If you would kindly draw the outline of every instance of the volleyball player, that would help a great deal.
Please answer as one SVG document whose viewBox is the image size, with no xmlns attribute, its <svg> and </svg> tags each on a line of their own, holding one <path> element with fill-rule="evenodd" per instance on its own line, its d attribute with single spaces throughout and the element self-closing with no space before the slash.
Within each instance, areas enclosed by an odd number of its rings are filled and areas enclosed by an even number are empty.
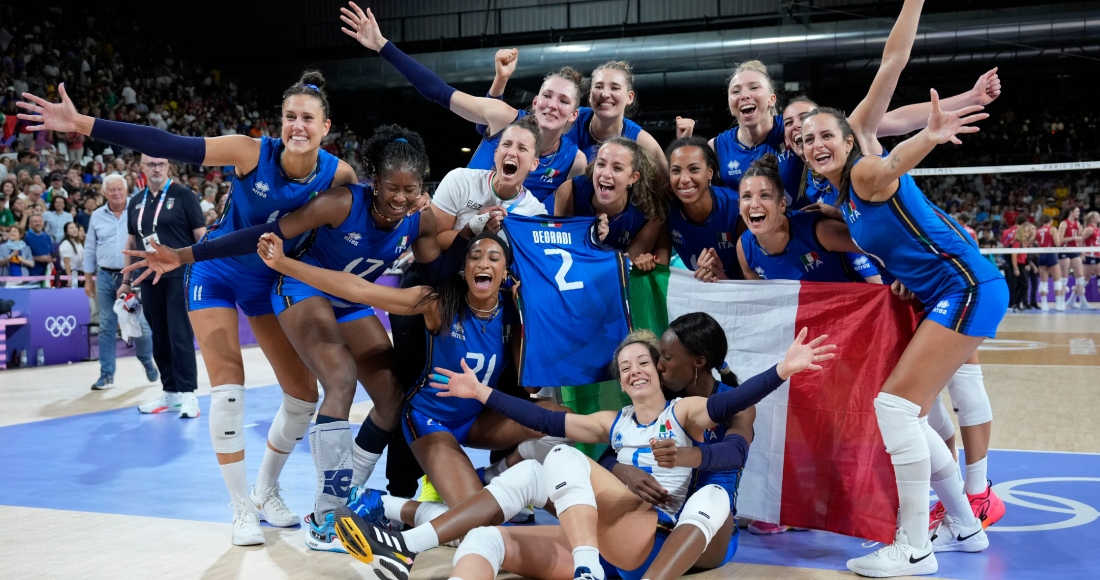
<svg viewBox="0 0 1100 580">
<path fill-rule="evenodd" d="M 326 396 L 309 437 L 319 480 L 314 512 L 305 518 L 309 526 L 306 543 L 312 550 L 342 551 L 333 530 L 332 511 L 349 500 L 350 487 L 332 482 L 366 481 L 398 424 L 405 394 L 393 373 L 390 338 L 370 307 L 349 304 L 289 276 L 279 275 L 269 296 L 276 314 L 291 343 L 321 384 Z M 135 266 L 150 265 L 160 274 L 181 264 L 253 253 L 259 236 L 271 232 L 283 240 L 310 233 L 297 257 L 306 263 L 332 271 L 350 273 L 372 282 L 409 248 L 422 268 L 434 271 L 441 263 L 433 213 L 410 211 L 419 197 L 428 163 L 424 142 L 417 133 L 394 125 L 379 127 L 364 148 L 364 161 L 375 187 L 352 184 L 327 190 L 284 217 L 176 251 L 158 245 L 158 253 L 128 252 L 146 259 Z M 358 381 L 364 385 L 374 404 L 353 444 L 348 419 Z M 368 490 L 352 499 L 365 510 L 373 508 L 375 521 L 383 521 L 378 491 Z M 428 272 L 427 279 L 436 279 L 435 272 Z"/>
<path fill-rule="evenodd" d="M 1097 247 L 1100 243 L 1100 212 L 1092 211 L 1087 214 L 1084 219 L 1084 228 L 1082 232 L 1083 242 L 1083 246 L 1088 247 Z M 1084 285 L 1086 289 L 1091 282 L 1092 277 L 1100 277 L 1100 252 L 1086 252 L 1084 256 Z M 1085 302 L 1086 308 L 1093 308 L 1086 298 Z"/>
<path fill-rule="evenodd" d="M 1070 308 L 1092 308 L 1085 298 L 1085 291 L 1089 278 L 1084 270 L 1081 252 L 1068 252 L 1059 255 L 1059 265 L 1060 271 L 1065 273 L 1066 285 L 1068 285 L 1069 272 L 1074 272 L 1075 282 L 1073 297 L 1065 301 Z M 1079 247 L 1084 238 L 1080 221 L 1080 207 L 1075 206 L 1064 211 L 1058 230 L 1063 247 L 1072 248 Z"/>
<path fill-rule="evenodd" d="M 564 183 L 555 194 L 554 216 L 596 216 L 606 223 L 607 232 L 602 240 L 606 245 L 626 253 L 634 264 L 645 270 L 651 269 L 655 263 L 668 264 L 667 248 L 656 256 L 654 248 L 663 228 L 666 206 L 660 192 L 661 173 L 649 153 L 636 142 L 622 137 L 614 137 L 600 146 L 596 159 L 584 174 Z"/>
<path fill-rule="evenodd" d="M 350 8 L 341 8 L 341 18 L 350 28 L 341 29 L 366 47 L 377 52 L 392 65 L 426 98 L 468 120 L 486 127 L 482 141 L 467 167 L 474 169 L 493 169 L 494 154 L 500 142 L 503 128 L 529 115 L 535 118 L 542 133 L 542 147 L 535 153 L 539 163 L 529 174 L 524 184 L 540 202 L 545 202 L 547 214 L 553 209 L 553 193 L 562 183 L 583 172 L 587 162 L 572 139 L 563 137 L 572 122 L 577 119 L 579 101 L 583 94 L 582 75 L 567 66 L 546 76 L 529 110 L 519 111 L 498 99 L 473 96 L 450 87 L 442 79 L 407 55 L 382 36 L 376 20 L 369 9 L 365 12 L 353 2 L 349 2 Z M 514 59 L 504 65 L 514 67 Z"/>
<path fill-rule="evenodd" d="M 933 551 L 980 551 L 989 544 L 980 520 L 974 517 L 962 485 L 957 466 L 942 439 L 923 418 L 937 395 L 987 336 L 992 338 L 1007 306 L 1007 289 L 1000 273 L 947 217 L 929 204 L 908 174 L 939 142 L 960 142 L 957 135 L 978 131 L 969 124 L 986 117 L 977 106 L 951 112 L 941 112 L 934 89 L 928 127 L 896 147 L 886 159 L 878 156 L 881 150 L 871 130 L 885 112 L 899 76 L 909 56 L 923 2 L 907 0 L 888 40 L 881 64 L 867 96 L 853 112 L 851 125 L 840 111 L 820 109 L 803 122 L 803 141 L 808 164 L 839 190 L 838 202 L 856 244 L 883 262 L 888 270 L 925 305 L 925 317 L 875 402 L 880 429 L 895 468 L 900 504 L 899 526 L 894 542 L 866 556 L 848 561 L 848 568 L 859 574 L 879 577 L 934 573 L 939 568 Z M 947 511 L 943 523 L 928 537 L 928 487 L 930 482 Z"/>
<path fill-rule="evenodd" d="M 1055 295 L 1055 309 L 1060 312 L 1065 310 L 1063 283 L 1059 261 L 1057 255 L 1053 253 L 1040 253 L 1038 257 L 1039 278 L 1038 297 L 1039 304 L 1042 311 L 1050 310 L 1046 297 L 1048 286 L 1048 278 L 1053 278 L 1053 288 Z M 1052 219 L 1048 213 L 1039 217 L 1039 226 L 1036 233 L 1036 246 L 1042 248 L 1051 248 L 1061 246 L 1060 231 L 1051 227 Z"/>
<path fill-rule="evenodd" d="M 270 293 L 276 276 L 253 255 L 192 266 L 187 273 L 189 315 L 211 380 L 210 427 L 212 443 L 231 497 L 234 514 L 232 542 L 237 545 L 264 544 L 259 517 L 279 527 L 295 526 L 300 518 L 287 508 L 279 494 L 278 476 L 297 441 L 303 438 L 316 408 L 318 397 L 315 379 L 295 351 L 273 314 Z M 236 169 L 226 210 L 203 239 L 212 240 L 239 229 L 268 222 L 303 205 L 316 192 L 357 181 L 353 168 L 320 148 L 321 141 L 331 128 L 330 110 L 321 73 L 308 71 L 283 94 L 281 138 L 253 138 L 237 135 L 208 138 L 178 136 L 158 129 L 79 115 L 61 85 L 62 102 L 54 104 L 25 93 L 22 119 L 39 123 L 34 129 L 79 133 L 151 155 L 197 165 L 229 165 Z M 244 457 L 244 367 L 238 333 L 237 306 L 244 312 L 260 347 L 273 368 L 284 394 L 283 402 L 270 427 L 264 456 L 254 490 L 249 494 Z"/>
</svg>

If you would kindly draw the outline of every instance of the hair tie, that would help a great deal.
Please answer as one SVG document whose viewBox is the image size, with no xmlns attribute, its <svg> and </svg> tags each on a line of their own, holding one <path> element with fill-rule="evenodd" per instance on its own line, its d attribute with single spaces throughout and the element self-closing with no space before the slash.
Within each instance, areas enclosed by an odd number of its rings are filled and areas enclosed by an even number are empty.
<svg viewBox="0 0 1100 580">
<path fill-rule="evenodd" d="M 408 143 L 407 139 L 406 139 L 402 137 L 395 138 L 393 142 L 401 142 Z"/>
<path fill-rule="evenodd" d="M 320 88 L 317 86 L 313 84 L 304 83 L 300 86 L 311 89 L 318 92 L 321 92 Z"/>
<path fill-rule="evenodd" d="M 729 371 L 730 369 L 728 363 L 729 362 L 724 361 L 723 362 L 718 368 L 719 373 L 723 373 Z"/>
</svg>

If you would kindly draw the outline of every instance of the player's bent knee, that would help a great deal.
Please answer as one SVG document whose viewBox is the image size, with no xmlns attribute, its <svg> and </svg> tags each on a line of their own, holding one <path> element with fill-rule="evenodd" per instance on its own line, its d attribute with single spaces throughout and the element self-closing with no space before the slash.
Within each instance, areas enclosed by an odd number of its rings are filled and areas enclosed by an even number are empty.
<svg viewBox="0 0 1100 580">
<path fill-rule="evenodd" d="M 586 505 L 595 508 L 596 502 L 590 478 L 591 472 L 590 460 L 580 451 L 567 445 L 558 445 L 551 450 L 543 464 L 543 471 L 547 478 L 548 497 L 554 504 L 559 515 L 570 508 L 579 505 Z"/>
<path fill-rule="evenodd" d="M 500 475 L 495 478 L 485 487 L 497 502 L 503 512 L 505 521 L 509 520 L 527 506 L 544 507 L 548 498 L 546 482 L 543 472 L 543 466 L 534 460 L 525 460 L 506 470 Z"/>
<path fill-rule="evenodd" d="M 242 385 L 221 385 L 211 390 L 209 429 L 214 449 L 217 453 L 224 454 L 236 453 L 245 450 L 244 425 L 244 410 L 245 390 Z"/>
<path fill-rule="evenodd" d="M 316 410 L 317 402 L 309 402 L 296 398 L 284 393 L 282 403 L 273 421 L 268 434 L 268 442 L 274 449 L 283 453 L 290 453 L 305 434 Z"/>
<path fill-rule="evenodd" d="M 468 532 L 455 553 L 452 564 L 458 567 L 460 560 L 467 556 L 478 556 L 488 561 L 494 572 L 498 572 L 503 563 L 505 556 L 505 546 L 503 537 L 499 529 L 495 527 L 479 527 Z"/>
<path fill-rule="evenodd" d="M 898 396 L 880 392 L 876 398 L 874 404 L 877 420 L 886 448 L 894 465 L 906 465 L 929 459 L 929 451 L 918 416 L 920 411 L 919 405 Z"/>
<path fill-rule="evenodd" d="M 961 428 L 984 424 L 993 420 L 992 408 L 984 384 L 982 371 L 980 365 L 964 364 L 955 374 L 947 385 Z"/>
<path fill-rule="evenodd" d="M 688 498 L 684 505 L 680 516 L 675 527 L 690 525 L 696 527 L 703 533 L 705 540 L 704 548 L 708 545 L 730 514 L 729 494 L 721 486 L 710 484 L 699 489 Z"/>
<path fill-rule="evenodd" d="M 927 417 L 928 422 L 930 426 L 942 440 L 947 441 L 955 434 L 954 425 L 950 419 L 942 402 L 942 395 L 937 395 Z"/>
</svg>

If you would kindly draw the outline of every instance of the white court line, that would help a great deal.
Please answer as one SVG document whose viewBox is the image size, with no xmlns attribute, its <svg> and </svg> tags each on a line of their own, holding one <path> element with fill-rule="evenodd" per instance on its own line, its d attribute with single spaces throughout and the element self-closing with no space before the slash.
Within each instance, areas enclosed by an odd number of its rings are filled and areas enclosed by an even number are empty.
<svg viewBox="0 0 1100 580">
<path fill-rule="evenodd" d="M 1074 454 L 1077 455 L 1100 455 L 1100 453 L 1094 452 L 1085 452 L 1063 451 L 1040 450 L 1022 449 L 1014 449 L 990 448 L 991 451 L 1004 451 L 1015 452 L 1038 453 Z M 959 449 L 963 449 L 960 445 Z"/>
<path fill-rule="evenodd" d="M 1072 338 L 1070 342 L 1071 355 L 1093 355 L 1097 354 L 1096 346 L 1094 340 L 1091 338 Z"/>
</svg>

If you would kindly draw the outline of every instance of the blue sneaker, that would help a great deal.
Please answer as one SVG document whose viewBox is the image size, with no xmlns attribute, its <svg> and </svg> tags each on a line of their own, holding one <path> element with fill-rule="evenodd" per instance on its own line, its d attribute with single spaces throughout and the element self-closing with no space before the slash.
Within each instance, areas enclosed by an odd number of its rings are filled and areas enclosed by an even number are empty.
<svg viewBox="0 0 1100 580">
<path fill-rule="evenodd" d="M 151 361 L 143 365 L 147 376 L 147 380 L 151 383 L 156 382 L 159 378 L 159 373 L 154 363 Z"/>
<path fill-rule="evenodd" d="M 381 499 L 385 492 L 361 486 L 352 486 L 346 506 L 371 525 L 375 525 L 386 529 L 390 529 L 390 523 L 386 515 Z"/>
<path fill-rule="evenodd" d="M 106 390 L 114 388 L 113 375 L 106 374 L 102 374 L 98 380 L 91 386 L 91 390 L 95 391 L 98 390 Z"/>
<path fill-rule="evenodd" d="M 307 527 L 306 546 L 313 550 L 342 553 L 347 553 L 336 533 L 334 523 L 334 514 L 330 513 L 326 515 L 323 525 L 318 526 L 315 521 L 315 514 L 311 513 L 303 519 Z"/>
</svg>

